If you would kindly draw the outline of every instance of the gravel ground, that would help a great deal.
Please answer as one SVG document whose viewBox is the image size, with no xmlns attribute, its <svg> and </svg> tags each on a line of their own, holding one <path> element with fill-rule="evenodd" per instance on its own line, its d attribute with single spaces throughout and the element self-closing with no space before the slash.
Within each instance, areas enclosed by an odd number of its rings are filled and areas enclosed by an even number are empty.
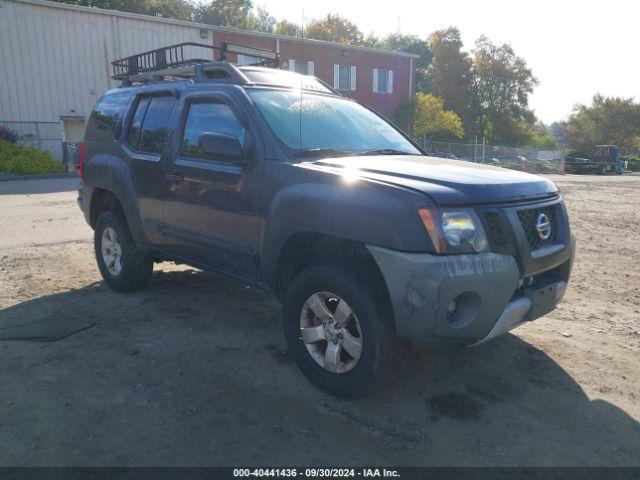
<svg viewBox="0 0 640 480">
<path fill-rule="evenodd" d="M 81 331 L 57 341 L 0 340 L 0 465 L 309 465 L 640 465 L 640 210 L 640 176 L 606 177 L 555 176 L 567 202 L 579 247 L 574 273 L 565 301 L 553 313 L 476 349 L 414 345 L 407 356 L 393 388 L 369 398 L 341 402 L 318 391 L 303 378 L 287 354 L 280 326 L 280 306 L 267 295 L 238 283 L 167 263 L 157 266 L 150 288 L 135 294 L 115 294 L 102 284 L 92 253 L 91 234 L 75 203 L 76 180 L 68 179 L 0 183 L 0 339 L 43 325 Z"/>
</svg>

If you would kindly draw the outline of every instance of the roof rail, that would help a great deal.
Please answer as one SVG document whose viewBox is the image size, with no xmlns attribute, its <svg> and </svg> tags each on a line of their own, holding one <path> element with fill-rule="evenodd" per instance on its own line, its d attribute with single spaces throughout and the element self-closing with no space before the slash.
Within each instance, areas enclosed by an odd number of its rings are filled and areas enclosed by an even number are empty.
<svg viewBox="0 0 640 480">
<path fill-rule="evenodd" d="M 111 62 L 113 70 L 112 79 L 121 80 L 123 85 L 129 85 L 134 82 L 140 82 L 163 79 L 165 77 L 193 77 L 196 81 L 215 78 L 214 72 L 226 72 L 227 76 L 244 83 L 248 80 L 237 68 L 227 62 L 227 53 L 242 54 L 254 57 L 259 60 L 252 64 L 261 66 L 271 64 L 279 67 L 279 56 L 277 52 L 224 42 L 220 47 L 194 42 L 185 42 L 140 53 Z M 203 56 L 188 56 L 195 51 Z M 219 58 L 216 62 L 215 51 L 220 51 Z"/>
</svg>

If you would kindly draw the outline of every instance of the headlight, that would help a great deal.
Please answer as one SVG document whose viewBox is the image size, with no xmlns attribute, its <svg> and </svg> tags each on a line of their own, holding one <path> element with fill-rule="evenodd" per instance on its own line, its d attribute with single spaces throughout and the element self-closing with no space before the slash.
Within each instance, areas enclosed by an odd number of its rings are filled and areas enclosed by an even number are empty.
<svg viewBox="0 0 640 480">
<path fill-rule="evenodd" d="M 481 252 L 487 250 L 488 242 L 484 229 L 473 209 L 461 209 L 441 210 L 421 208 L 418 212 L 437 252 L 442 253 L 458 253 Z"/>
</svg>

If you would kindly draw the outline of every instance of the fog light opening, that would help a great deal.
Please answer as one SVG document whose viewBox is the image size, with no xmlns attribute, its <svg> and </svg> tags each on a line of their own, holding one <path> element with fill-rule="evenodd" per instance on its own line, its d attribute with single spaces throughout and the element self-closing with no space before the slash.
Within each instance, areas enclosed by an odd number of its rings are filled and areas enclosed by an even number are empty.
<svg viewBox="0 0 640 480">
<path fill-rule="evenodd" d="M 447 321 L 452 328 L 457 329 L 465 327 L 473 323 L 479 314 L 481 305 L 481 298 L 477 292 L 467 291 L 457 296 L 448 303 L 446 315 Z"/>
</svg>

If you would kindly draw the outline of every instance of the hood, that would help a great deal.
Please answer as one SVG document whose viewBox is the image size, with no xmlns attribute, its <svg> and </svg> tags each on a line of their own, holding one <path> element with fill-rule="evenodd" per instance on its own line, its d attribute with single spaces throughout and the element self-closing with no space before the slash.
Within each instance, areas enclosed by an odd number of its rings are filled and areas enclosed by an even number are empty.
<svg viewBox="0 0 640 480">
<path fill-rule="evenodd" d="M 367 179 L 400 186 L 420 191 L 432 198 L 436 202 L 442 204 L 465 204 L 515 201 L 547 197 L 558 193 L 558 189 L 551 181 L 539 176 L 499 167 L 457 160 L 452 160 L 434 157 L 406 155 L 382 155 L 378 156 L 360 156 L 324 159 L 300 165 L 345 175 L 350 179 Z"/>
</svg>

